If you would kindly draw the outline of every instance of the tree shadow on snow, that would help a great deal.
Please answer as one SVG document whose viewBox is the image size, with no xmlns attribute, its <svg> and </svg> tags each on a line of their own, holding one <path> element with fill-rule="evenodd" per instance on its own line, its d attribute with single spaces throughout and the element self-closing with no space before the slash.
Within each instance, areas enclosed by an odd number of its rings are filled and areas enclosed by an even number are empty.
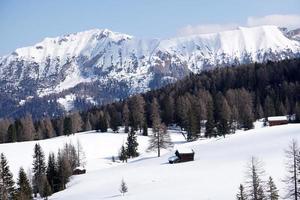
<svg viewBox="0 0 300 200">
<path fill-rule="evenodd" d="M 102 198 L 107 199 L 114 198 L 122 196 L 121 194 L 118 194 L 116 195 L 105 196 Z"/>
</svg>

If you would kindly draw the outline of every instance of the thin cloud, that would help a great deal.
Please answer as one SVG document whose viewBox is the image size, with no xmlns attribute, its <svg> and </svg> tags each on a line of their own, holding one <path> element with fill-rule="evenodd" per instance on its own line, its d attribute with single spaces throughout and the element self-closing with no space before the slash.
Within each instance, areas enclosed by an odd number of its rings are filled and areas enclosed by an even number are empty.
<svg viewBox="0 0 300 200">
<path fill-rule="evenodd" d="M 291 29 L 300 28 L 300 15 L 279 15 L 275 14 L 277 15 L 269 15 L 261 17 L 248 17 L 247 21 L 247 25 L 250 26 L 271 25 L 275 25 L 281 27 L 285 27 Z"/>
<path fill-rule="evenodd" d="M 180 36 L 184 36 L 198 34 L 214 33 L 228 30 L 232 30 L 236 29 L 240 26 L 245 26 L 249 27 L 265 25 L 274 25 L 280 27 L 284 27 L 289 29 L 293 29 L 300 28 L 300 15 L 283 15 L 276 14 L 272 15 L 269 15 L 261 17 L 256 17 L 254 16 L 248 17 L 246 23 L 242 25 L 236 23 L 218 24 L 210 24 L 188 25 L 181 28 L 177 31 L 177 35 Z"/>
<path fill-rule="evenodd" d="M 232 30 L 237 28 L 238 26 L 238 25 L 234 23 L 229 23 L 231 24 L 207 24 L 192 26 L 193 25 L 188 25 L 184 27 L 179 29 L 176 33 L 180 36 L 192 35 L 197 34 L 201 34 L 214 33 L 227 30 Z"/>
</svg>

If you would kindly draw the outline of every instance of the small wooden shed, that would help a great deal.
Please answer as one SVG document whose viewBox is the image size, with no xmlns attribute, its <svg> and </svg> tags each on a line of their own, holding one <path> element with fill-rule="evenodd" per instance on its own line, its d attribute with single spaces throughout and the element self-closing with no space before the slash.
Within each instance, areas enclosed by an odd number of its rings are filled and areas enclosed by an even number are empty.
<svg viewBox="0 0 300 200">
<path fill-rule="evenodd" d="M 274 126 L 288 124 L 288 118 L 285 116 L 271 116 L 273 117 L 268 117 L 268 120 L 269 126 Z"/>
<path fill-rule="evenodd" d="M 179 148 L 175 151 L 175 155 L 179 158 L 180 162 L 194 161 L 194 154 L 195 154 L 193 150 L 188 148 Z"/>
<path fill-rule="evenodd" d="M 86 169 L 85 169 L 81 167 L 78 167 L 74 169 L 72 175 L 76 175 L 85 174 L 86 173 Z"/>
</svg>

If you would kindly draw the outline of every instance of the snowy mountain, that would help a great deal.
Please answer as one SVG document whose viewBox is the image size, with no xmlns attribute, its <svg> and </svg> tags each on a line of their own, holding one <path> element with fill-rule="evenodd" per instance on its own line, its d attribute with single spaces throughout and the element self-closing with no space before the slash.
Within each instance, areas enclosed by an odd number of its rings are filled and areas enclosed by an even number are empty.
<svg viewBox="0 0 300 200">
<path fill-rule="evenodd" d="M 268 176 L 272 176 L 282 198 L 285 194 L 285 184 L 281 181 L 287 176 L 285 151 L 288 147 L 292 139 L 300 141 L 300 124 L 290 124 L 281 126 L 260 128 L 247 131 L 239 131 L 235 134 L 224 137 L 199 140 L 192 142 L 186 142 L 181 134 L 176 131 L 170 131 L 172 140 L 175 144 L 174 149 L 164 150 L 161 157 L 157 158 L 157 152 L 146 152 L 149 137 L 138 135 L 140 157 L 129 159 L 128 163 L 112 162 L 110 157 L 117 156 L 121 146 L 126 140 L 127 134 L 122 133 L 97 133 L 93 131 L 80 133 L 69 136 L 62 136 L 50 139 L 38 141 L 47 156 L 49 152 L 57 152 L 58 148 L 62 148 L 64 143 L 72 141 L 74 145 L 79 140 L 86 155 L 87 165 L 87 174 L 73 176 L 66 190 L 54 194 L 49 198 L 55 200 L 72 199 L 76 200 L 85 198 L 90 200 L 109 199 L 129 199 L 133 200 L 142 199 L 146 200 L 159 199 L 172 199 L 176 200 L 189 199 L 197 199 L 230 200 L 235 198 L 240 183 L 245 184 L 247 165 L 252 155 L 262 160 L 266 175 L 261 179 L 266 180 Z M 33 149 L 36 141 L 0 144 L 0 151 L 5 154 L 15 178 L 21 165 L 26 170 L 32 167 L 32 160 Z M 191 162 L 172 164 L 168 164 L 168 157 L 173 156 L 176 148 L 192 148 L 195 152 L 195 161 Z M 124 197 L 120 195 L 119 189 L 122 178 L 127 182 L 128 192 Z"/>
<path fill-rule="evenodd" d="M 102 30 L 96 29 L 63 36 L 54 38 L 46 38 L 41 42 L 29 47 L 20 48 L 8 55 L 0 57 L 0 104 L 5 108 L 0 111 L 0 116 L 16 116 L 31 110 L 33 106 L 40 105 L 40 113 L 47 113 L 53 115 L 58 115 L 65 111 L 91 106 L 123 98 L 135 93 L 144 92 L 150 89 L 157 88 L 182 78 L 190 73 L 196 73 L 217 66 L 234 65 L 258 62 L 274 61 L 297 57 L 300 57 L 300 42 L 290 37 L 281 29 L 274 26 L 262 26 L 249 28 L 241 27 L 235 30 L 211 34 L 196 35 L 166 39 L 144 39 L 110 31 L 106 29 Z"/>
</svg>

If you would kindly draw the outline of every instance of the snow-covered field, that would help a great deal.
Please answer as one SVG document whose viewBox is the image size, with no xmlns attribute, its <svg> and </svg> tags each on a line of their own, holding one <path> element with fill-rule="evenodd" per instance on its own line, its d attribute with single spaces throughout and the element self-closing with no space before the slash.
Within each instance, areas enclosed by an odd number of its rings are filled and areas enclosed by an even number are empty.
<svg viewBox="0 0 300 200">
<path fill-rule="evenodd" d="M 263 160 L 267 176 L 271 174 L 283 195 L 284 184 L 280 181 L 285 177 L 285 156 L 284 151 L 292 139 L 300 140 L 300 124 L 290 124 L 275 127 L 259 128 L 245 132 L 241 131 L 225 138 L 215 138 L 186 143 L 182 135 L 175 131 L 171 131 L 172 140 L 175 144 L 174 148 L 164 152 L 158 159 L 155 152 L 146 152 L 148 141 L 148 137 L 138 136 L 140 156 L 130 160 L 125 164 L 111 161 L 111 157 L 117 155 L 122 144 L 126 142 L 127 134 L 101 133 L 89 132 L 79 133 L 69 137 L 65 136 L 39 141 L 46 154 L 51 151 L 56 151 L 66 142 L 72 141 L 75 145 L 78 138 L 81 142 L 87 158 L 87 173 L 83 175 L 73 176 L 66 190 L 52 195 L 50 199 L 61 200 L 75 200 L 124 199 L 139 200 L 170 199 L 181 200 L 185 199 L 194 200 L 234 200 L 239 184 L 245 181 L 246 164 L 253 155 Z M 34 142 L 20 142 L 22 143 L 0 144 L 0 152 L 4 152 L 9 161 L 12 170 L 15 175 L 21 165 L 26 169 L 31 167 Z M 195 151 L 195 161 L 186 163 L 168 164 L 168 157 L 173 156 L 175 147 L 189 147 Z M 119 188 L 123 177 L 130 191 L 124 197 L 120 195 Z"/>
</svg>

